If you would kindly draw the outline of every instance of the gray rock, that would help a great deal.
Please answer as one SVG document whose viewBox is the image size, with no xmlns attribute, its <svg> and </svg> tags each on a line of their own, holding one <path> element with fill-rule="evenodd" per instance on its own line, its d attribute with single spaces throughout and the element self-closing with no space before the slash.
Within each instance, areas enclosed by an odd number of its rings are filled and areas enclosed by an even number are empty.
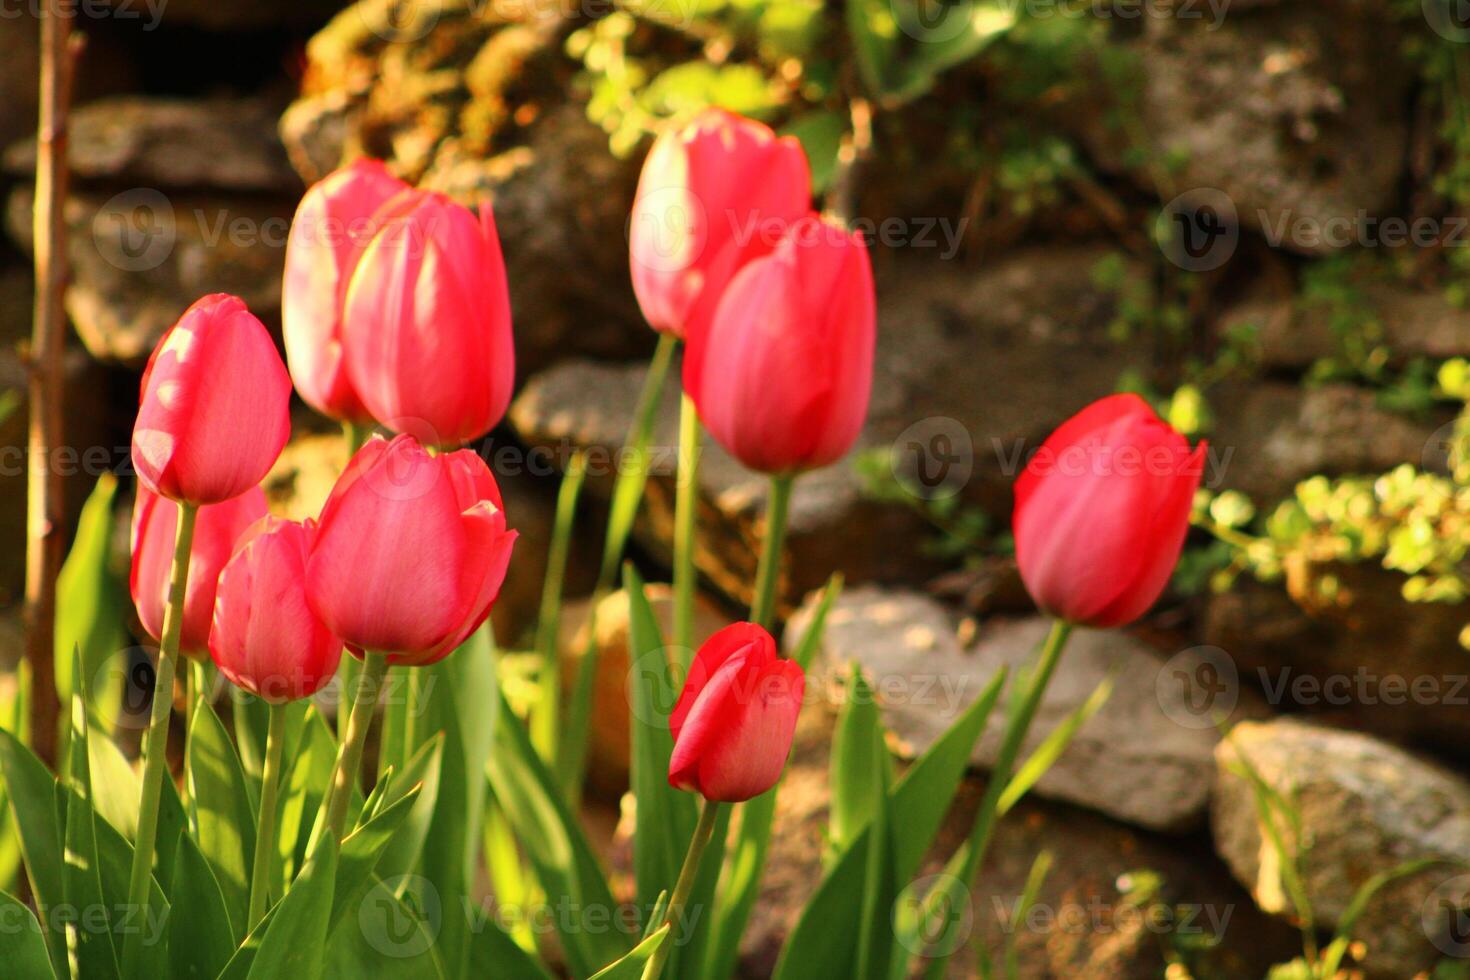
<svg viewBox="0 0 1470 980">
<path fill-rule="evenodd" d="M 1260 710 L 1254 699 L 1232 696 L 1232 703 L 1202 699 L 1194 681 L 1206 671 L 1206 654 L 1188 649 L 1168 659 L 1123 632 L 1075 630 L 1036 717 L 1023 752 L 1029 754 L 1060 723 L 1084 704 L 1098 687 L 1112 677 L 1114 688 L 1106 703 L 1078 731 L 1069 747 L 1034 787 L 1040 795 L 1085 806 L 1131 824 L 1153 830 L 1181 833 L 1201 825 L 1206 810 L 1218 734 L 1212 720 L 1214 711 Z M 918 756 L 943 733 L 1004 666 L 1015 676 L 1030 666 L 1051 624 L 1041 617 L 982 623 L 972 646 L 964 644 L 948 611 L 930 598 L 914 592 L 863 588 L 846 590 L 831 611 L 821 647 L 830 674 L 824 682 L 838 687 L 850 661 L 864 668 L 882 704 L 895 751 L 907 759 Z M 996 762 L 1004 721 L 997 711 L 974 754 L 973 763 L 987 769 Z M 784 640 L 790 650 L 801 640 L 816 598 L 790 624 Z"/>
<path fill-rule="evenodd" d="M 76 107 L 70 119 L 68 158 L 75 177 L 82 181 L 102 181 L 141 188 L 211 189 L 299 195 L 302 183 L 290 166 L 276 132 L 279 107 L 263 99 L 217 99 L 199 100 L 136 96 L 113 96 Z M 18 175 L 34 170 L 36 151 L 34 139 L 11 146 L 5 154 L 5 168 Z"/>
<path fill-rule="evenodd" d="M 137 188 L 114 194 L 79 190 L 70 195 L 65 209 L 72 280 L 66 294 L 66 310 L 88 350 L 99 359 L 136 363 L 146 358 L 164 331 L 200 296 L 218 291 L 238 294 L 257 316 L 270 323 L 278 316 L 285 241 L 292 209 L 288 201 L 192 192 L 167 193 L 150 188 Z M 26 248 L 30 248 L 32 188 L 19 184 L 10 195 L 7 218 L 11 235 Z"/>
<path fill-rule="evenodd" d="M 1129 44 L 1134 71 L 1098 74 L 1077 87 L 1081 97 L 1062 114 L 1062 124 L 1074 132 L 1101 167 L 1131 173 L 1166 199 L 1191 188 L 1212 187 L 1230 196 L 1242 224 L 1267 234 L 1274 244 L 1310 255 L 1332 251 L 1333 244 L 1294 229 L 1331 230 L 1353 243 L 1359 212 L 1381 217 L 1393 204 L 1406 155 L 1410 116 L 1402 109 L 1413 75 L 1397 55 L 1398 29 L 1382 0 L 1333 0 L 1319 3 L 1228 4 L 1223 22 L 1217 22 L 1203 3 L 1192 8 L 1199 16 L 1149 16 L 1137 40 Z"/>
<path fill-rule="evenodd" d="M 1241 724 L 1215 751 L 1218 767 L 1211 821 L 1217 850 L 1264 911 L 1291 914 L 1275 849 L 1262 837 L 1254 791 L 1247 779 L 1231 770 L 1240 753 L 1270 786 L 1294 802 L 1307 838 L 1297 861 L 1317 926 L 1331 930 L 1370 877 L 1423 858 L 1447 863 L 1388 884 L 1368 905 L 1352 934 L 1366 946 L 1365 966 L 1370 976 L 1404 978 L 1429 969 L 1442 953 L 1455 953 L 1442 916 L 1447 908 L 1470 903 L 1461 862 L 1470 850 L 1470 782 L 1372 737 L 1281 718 L 1270 722 Z"/>
</svg>

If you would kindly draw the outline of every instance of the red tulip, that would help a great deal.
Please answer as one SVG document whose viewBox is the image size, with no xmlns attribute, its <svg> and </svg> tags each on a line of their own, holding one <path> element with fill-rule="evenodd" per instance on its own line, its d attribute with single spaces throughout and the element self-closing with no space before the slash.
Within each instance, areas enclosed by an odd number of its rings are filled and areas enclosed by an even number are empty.
<svg viewBox="0 0 1470 980">
<path fill-rule="evenodd" d="M 141 483 L 165 497 L 195 504 L 221 503 L 257 485 L 275 462 L 289 435 L 290 380 L 267 330 L 238 297 L 215 293 L 196 301 L 160 340 L 143 375 L 141 402 L 132 437 L 132 461 Z"/>
<path fill-rule="evenodd" d="M 390 654 L 389 663 L 423 665 L 442 659 L 468 638 L 486 620 L 505 575 L 516 533 L 507 529 L 500 494 L 490 470 L 479 456 L 468 449 L 432 457 L 413 436 L 400 435 L 390 442 L 376 436 L 357 453 L 337 483 L 325 505 L 307 569 L 308 600 L 319 617 L 356 655 L 368 650 Z"/>
<path fill-rule="evenodd" d="M 258 486 L 221 503 L 205 505 L 198 509 L 192 543 L 182 624 L 181 653 L 201 659 L 206 655 L 219 575 L 230 558 L 238 540 L 251 525 L 268 514 L 264 492 Z M 177 524 L 178 505 L 139 485 L 133 511 L 130 592 L 143 628 L 156 640 L 161 640 Z"/>
<path fill-rule="evenodd" d="M 685 338 L 707 326 L 726 284 L 747 261 L 773 251 L 781 235 L 809 210 L 811 176 L 804 152 L 795 137 L 777 137 L 767 126 L 721 109 L 706 109 L 681 128 L 667 130 L 654 144 L 643 167 L 633 209 L 629 234 L 633 287 L 645 317 L 654 328 Z"/>
<path fill-rule="evenodd" d="M 467 209 L 438 193 L 407 191 L 384 206 L 381 225 L 363 253 L 348 287 L 343 337 L 347 374 L 371 415 L 396 432 L 409 432 L 438 445 L 459 445 L 487 432 L 501 420 L 508 406 L 515 376 L 510 304 L 504 264 L 490 206 L 482 206 L 479 220 Z"/>
<path fill-rule="evenodd" d="M 1060 426 L 1043 444 L 1016 482 L 1013 527 L 1020 573 L 1031 596 L 1043 610 L 1070 622 L 1099 627 L 1122 626 L 1140 617 L 1161 595 L 1182 551 L 1194 496 L 1202 475 L 1206 443 L 1191 451 L 1187 441 L 1136 395 L 1122 394 L 1100 399 Z"/>
<path fill-rule="evenodd" d="M 868 409 L 876 333 L 873 284 L 867 249 L 861 237 L 810 216 L 795 224 L 774 253 L 749 263 L 729 284 L 708 333 L 690 336 L 684 362 L 684 384 L 708 430 L 722 446 L 750 469 L 778 475 L 830 464 L 849 452 L 861 429 Z"/>
<path fill-rule="evenodd" d="M 739 802 L 758 796 L 777 784 L 787 760 L 804 694 L 805 675 L 799 664 L 778 657 L 774 640 L 766 630 L 753 623 L 734 623 L 711 636 L 697 653 L 670 721 L 674 744 L 668 777 L 671 785 L 716 801 Z"/>
<path fill-rule="evenodd" d="M 310 609 L 306 599 L 305 577 L 307 561 L 314 532 L 314 526 L 267 516 L 247 530 L 220 576 L 208 647 L 215 664 L 232 683 L 271 703 L 283 703 L 307 697 L 324 687 L 335 676 L 343 645 Z"/>
<path fill-rule="evenodd" d="M 410 187 L 389 173 L 380 161 L 360 159 L 332 173 L 308 189 L 296 211 L 286 249 L 282 297 L 282 326 L 288 366 L 297 390 L 308 404 L 328 417 L 357 422 L 368 422 L 372 418 L 348 379 L 343 362 L 343 310 L 348 282 L 376 227 L 375 215 L 388 200 Z"/>
</svg>

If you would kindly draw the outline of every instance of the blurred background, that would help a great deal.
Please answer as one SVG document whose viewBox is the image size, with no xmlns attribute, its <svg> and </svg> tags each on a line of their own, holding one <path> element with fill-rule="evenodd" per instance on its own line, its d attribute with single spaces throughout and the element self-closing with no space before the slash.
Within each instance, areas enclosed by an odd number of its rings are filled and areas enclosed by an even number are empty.
<svg viewBox="0 0 1470 980">
<path fill-rule="evenodd" d="M 327 0 L 85 0 L 75 4 L 81 51 L 71 127 L 65 416 L 67 535 L 100 478 L 104 490 L 84 527 L 113 554 L 112 576 L 88 592 L 120 650 L 139 636 L 127 598 L 128 444 L 141 366 L 161 333 L 202 293 L 234 292 L 276 330 L 288 223 L 305 185 L 357 155 L 381 157 L 403 178 L 495 209 L 510 274 L 520 390 L 508 420 L 484 445 L 523 537 L 494 620 L 502 646 L 523 649 L 536 614 L 560 466 L 581 448 L 605 493 L 653 341 L 629 287 L 626 224 L 641 157 L 664 119 L 720 103 L 802 139 L 825 207 L 868 233 L 877 275 L 880 337 L 872 413 L 857 457 L 799 482 L 782 593 L 788 646 L 801 632 L 808 595 L 838 569 L 848 581 L 823 641 L 827 664 L 857 660 L 874 676 L 900 756 L 920 752 L 1002 664 L 1022 665 L 1042 634 L 1009 558 L 1009 486 L 1029 450 L 1066 416 L 1111 390 L 1136 390 L 1211 451 L 1194 532 L 1167 601 L 1128 635 L 1080 634 L 1051 690 L 1039 732 L 1086 708 L 1077 740 L 1004 827 L 972 906 L 974 939 L 1018 928 L 1027 977 L 1257 976 L 1300 951 L 1251 791 L 1214 724 L 1228 715 L 1261 774 L 1296 801 L 1310 920 L 1330 933 L 1362 884 L 1407 859 L 1470 856 L 1470 666 L 1465 554 L 1470 535 L 1470 475 L 1461 420 L 1470 379 L 1470 4 L 1455 0 Z M 29 259 L 39 43 L 35 0 L 0 0 L 0 196 L 0 652 L 8 666 L 20 659 L 25 523 L 25 351 L 34 293 Z M 766 975 L 792 916 L 819 881 L 832 704 L 807 710 L 767 885 L 745 953 L 750 976 Z M 1391 883 L 1357 930 L 1371 976 L 1453 975 L 1470 947 L 1445 921 L 1470 889 L 1446 873 Z M 763 483 L 712 448 L 700 475 L 705 633 L 748 602 Z M 592 810 L 617 865 L 616 802 L 627 768 L 621 621 L 607 615 Z M 269 482 L 274 507 L 294 517 L 314 516 L 346 455 L 337 430 L 298 405 L 292 442 Z M 636 546 L 652 578 L 667 574 L 676 398 L 671 385 Z M 1054 918 L 1040 926 L 1005 919 L 1041 846 L 1057 855 L 1041 897 Z M 591 591 L 605 501 L 585 500 L 569 581 L 573 596 Z M 976 802 L 994 738 L 981 747 L 967 806 Z"/>
</svg>

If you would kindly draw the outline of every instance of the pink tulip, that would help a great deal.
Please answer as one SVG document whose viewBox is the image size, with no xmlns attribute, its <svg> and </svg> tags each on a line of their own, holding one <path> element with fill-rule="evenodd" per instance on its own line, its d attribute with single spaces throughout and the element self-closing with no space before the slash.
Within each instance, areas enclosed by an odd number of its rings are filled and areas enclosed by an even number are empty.
<svg viewBox="0 0 1470 980">
<path fill-rule="evenodd" d="M 1162 420 L 1135 394 L 1118 394 L 1096 401 L 1052 432 L 1016 482 L 1013 521 L 1016 554 L 1023 582 L 1040 608 L 1066 621 L 1098 627 L 1116 627 L 1135 621 L 1160 597 L 1178 560 L 1188 528 L 1193 498 L 1200 482 L 1207 446 L 1202 442 L 1192 453 L 1186 439 Z"/>
<path fill-rule="evenodd" d="M 829 464 L 845 456 L 860 433 L 868 409 L 876 333 L 874 288 L 867 250 L 861 236 L 826 223 L 813 214 L 795 224 L 774 253 L 747 264 L 729 284 L 709 331 L 689 338 L 683 369 L 684 384 L 711 435 L 751 470 L 784 475 Z"/>
<path fill-rule="evenodd" d="M 636 194 L 629 231 L 632 283 L 646 320 L 656 329 L 684 338 L 707 327 L 726 284 L 745 263 L 771 252 L 787 229 L 809 211 L 812 179 L 804 152 L 795 137 L 778 137 L 765 125 L 715 107 L 702 111 L 683 127 L 667 130 L 655 143 L 646 160 Z"/>
<path fill-rule="evenodd" d="M 205 505 L 198 509 L 192 543 L 182 624 L 181 653 L 200 659 L 206 656 L 219 575 L 233 553 L 236 543 L 250 526 L 268 513 L 264 492 L 257 486 L 221 503 Z M 139 484 L 133 511 L 130 583 L 130 592 L 142 626 L 152 638 L 161 641 L 177 524 L 178 505 Z"/>
<path fill-rule="evenodd" d="M 296 211 L 286 249 L 282 297 L 282 326 L 288 366 L 297 390 L 307 403 L 328 417 L 362 423 L 372 418 L 348 379 L 343 362 L 343 311 L 349 279 L 376 226 L 375 214 L 389 200 L 409 187 L 389 173 L 380 161 L 361 159 L 333 172 L 307 190 Z"/>
<path fill-rule="evenodd" d="M 248 529 L 220 576 L 208 651 L 223 674 L 234 684 L 273 704 L 309 697 L 335 677 L 343 645 L 310 609 L 306 599 L 306 566 L 315 527 L 268 516 Z"/>
<path fill-rule="evenodd" d="M 712 635 L 696 654 L 687 681 L 669 720 L 674 743 L 668 781 L 673 787 L 697 793 L 712 801 L 739 802 L 758 796 L 777 784 L 787 760 L 804 694 L 805 675 L 799 664 L 778 657 L 774 640 L 766 630 L 753 623 L 735 623 Z"/>
<path fill-rule="evenodd" d="M 425 665 L 443 658 L 468 638 L 487 618 L 505 575 L 516 533 L 507 529 L 500 495 L 492 474 L 478 455 L 468 449 L 432 457 L 413 436 L 400 435 L 390 442 L 376 436 L 357 453 L 337 483 L 325 505 L 307 569 L 308 600 L 319 617 L 356 655 L 368 650 L 389 654 L 389 664 Z"/>
<path fill-rule="evenodd" d="M 467 209 L 438 193 L 407 191 L 388 203 L 380 214 L 382 223 L 360 258 L 348 288 L 343 338 L 347 374 L 371 415 L 396 432 L 412 432 L 423 441 L 445 446 L 459 445 L 485 434 L 501 420 L 508 406 L 514 381 L 514 358 L 510 305 L 504 264 L 490 206 L 482 205 L 479 220 Z"/>
<path fill-rule="evenodd" d="M 133 433 L 131 458 L 141 484 L 166 497 L 195 504 L 221 503 L 257 485 L 274 463 L 289 436 L 290 380 L 267 330 L 238 297 L 215 293 L 196 301 L 160 340 L 143 375 L 141 402 Z"/>
</svg>

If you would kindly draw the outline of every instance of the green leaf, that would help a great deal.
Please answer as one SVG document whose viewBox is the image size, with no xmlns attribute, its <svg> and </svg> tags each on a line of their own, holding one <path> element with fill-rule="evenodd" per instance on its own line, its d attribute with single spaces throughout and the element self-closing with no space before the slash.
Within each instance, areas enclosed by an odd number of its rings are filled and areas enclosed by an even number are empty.
<svg viewBox="0 0 1470 980">
<path fill-rule="evenodd" d="M 58 793 L 54 779 L 43 763 L 8 731 L 0 728 L 0 766 L 19 836 L 21 850 L 43 923 L 51 920 L 51 910 L 64 904 L 64 868 L 61 829 L 64 819 L 65 803 Z M 58 975 L 69 976 L 64 934 L 52 928 L 45 932 L 53 966 Z"/>
<path fill-rule="evenodd" d="M 441 902 L 424 878 L 411 875 L 385 881 L 375 875 L 360 902 L 342 919 L 329 938 L 323 977 L 371 977 L 375 980 L 438 980 L 461 974 L 451 973 L 439 955 L 438 940 L 445 916 L 459 914 L 460 908 Z M 521 976 L 529 978 L 535 974 L 527 973 Z"/>
<path fill-rule="evenodd" d="M 417 801 L 421 786 L 415 787 L 345 838 L 342 843 L 337 866 L 337 876 L 328 928 L 335 929 L 345 912 L 364 898 L 372 886 L 373 873 L 387 848 L 404 824 Z"/>
<path fill-rule="evenodd" d="M 858 665 L 854 662 L 850 668 L 846 700 L 840 713 L 834 735 L 830 766 L 830 782 L 832 793 L 829 822 L 829 842 L 834 852 L 843 851 L 870 822 L 886 804 L 886 788 L 893 779 L 893 763 L 884 743 L 882 726 L 875 695 Z"/>
<path fill-rule="evenodd" d="M 639 980 L 643 975 L 645 967 L 657 951 L 668 938 L 670 927 L 666 925 L 641 942 L 623 957 L 594 974 L 591 980 Z"/>
<path fill-rule="evenodd" d="M 412 725 L 417 733 L 444 731 L 440 779 L 430 827 L 422 845 L 418 871 L 437 889 L 443 905 L 456 911 L 444 917 L 436 948 L 450 974 L 462 974 L 469 948 L 468 921 L 459 911 L 472 896 L 486 804 L 485 766 L 493 746 L 498 689 L 493 641 L 488 624 L 451 655 L 433 666 L 419 668 L 421 683 L 415 685 L 416 700 L 409 711 L 421 713 Z"/>
<path fill-rule="evenodd" d="M 1042 851 L 1033 862 L 1021 895 L 1010 920 L 1004 943 L 1004 960 L 1008 980 L 1020 980 L 1018 938 L 1022 930 L 1017 925 L 1026 921 L 1052 864 L 1053 856 L 1050 851 Z"/>
<path fill-rule="evenodd" d="M 64 902 L 72 913 L 66 921 L 66 940 L 72 975 L 80 980 L 116 977 L 120 969 L 113 935 L 112 908 L 103 895 L 96 841 L 96 819 L 91 800 L 91 790 L 88 719 L 84 700 L 79 686 L 71 697 L 71 739 L 68 753 L 69 785 L 74 795 L 66 811 L 63 886 Z M 71 657 L 76 669 L 81 655 L 75 650 Z"/>
<path fill-rule="evenodd" d="M 113 509 L 118 483 L 113 475 L 105 472 L 97 481 L 82 510 L 72 546 L 56 581 L 56 618 L 54 644 L 58 696 L 65 705 L 73 693 L 74 654 L 80 654 L 85 702 L 106 731 L 114 731 L 122 705 L 123 659 L 117 655 L 127 647 L 127 592 L 111 564 L 111 546 L 114 528 Z"/>
<path fill-rule="evenodd" d="M 201 698 L 196 700 L 192 728 L 187 744 L 186 771 L 197 821 L 199 846 L 214 869 L 229 912 L 231 926 L 237 939 L 243 938 L 246 930 L 255 833 L 255 818 L 245 775 L 228 734 L 209 704 Z"/>
<path fill-rule="evenodd" d="M 546 894 L 565 900 L 571 909 L 600 916 L 611 916 L 616 906 L 604 873 L 576 818 L 569 812 L 550 773 L 533 748 L 523 726 L 499 693 L 495 749 L 487 759 L 487 772 L 496 800 L 512 827 Z M 567 962 L 575 976 L 585 977 L 628 952 L 627 938 L 614 929 L 586 929 L 581 921 L 566 921 L 566 916 L 555 917 Z"/>
<path fill-rule="evenodd" d="M 1083 703 L 1054 728 L 1032 754 L 1018 769 L 1007 784 L 997 803 L 997 816 L 1004 815 L 1050 768 L 1068 747 L 1077 732 L 1108 700 L 1115 685 L 1118 670 L 1112 670 Z"/>
<path fill-rule="evenodd" d="M 893 881 L 898 884 L 911 880 L 933 842 L 967 770 L 970 757 L 1004 686 L 1007 674 L 1003 669 L 939 739 L 914 763 L 889 793 L 889 812 L 895 815 L 889 841 Z M 848 976 L 855 967 L 853 937 L 861 933 L 867 869 L 868 836 L 875 831 L 870 824 L 841 854 L 802 912 L 781 953 L 775 973 L 777 980 L 802 980 L 814 976 Z M 890 906 L 880 906 L 873 913 L 886 921 L 876 924 L 886 929 Z"/>
<path fill-rule="evenodd" d="M 292 750 L 286 753 L 288 771 L 284 778 L 279 819 L 278 860 L 272 863 L 278 875 L 270 894 L 282 895 L 294 874 L 306 861 L 306 849 L 336 757 L 337 744 L 330 728 L 315 706 L 310 706 L 304 718 L 302 730 Z M 288 727 L 288 749 L 292 749 Z"/>
<path fill-rule="evenodd" d="M 198 846 L 188 834 L 179 835 L 170 895 L 172 913 L 167 924 L 169 937 L 168 948 L 171 980 L 213 980 L 230 960 L 236 944 L 224 898 L 213 871 Z"/>
<path fill-rule="evenodd" d="M 28 907 L 7 893 L 0 892 L 0 915 L 8 926 L 0 931 L 0 962 L 4 962 L 6 974 L 16 980 L 52 980 L 56 978 L 39 921 Z"/>
<path fill-rule="evenodd" d="M 494 921 L 482 916 L 477 920 L 471 943 L 468 975 L 479 980 L 552 980 L 552 975 L 538 959 L 524 949 Z"/>
<path fill-rule="evenodd" d="M 834 174 L 843 137 L 847 130 L 847 120 L 839 113 L 824 110 L 807 113 L 798 117 L 784 128 L 783 134 L 796 136 L 801 143 L 811 166 L 812 193 L 819 196 L 827 189 Z"/>
<path fill-rule="evenodd" d="M 395 804 L 416 787 L 420 789 L 401 830 L 394 835 L 376 868 L 381 877 L 390 878 L 397 874 L 405 873 L 416 867 L 431 825 L 438 798 L 444 738 L 443 733 L 436 733 L 408 762 L 403 770 L 392 774 L 390 787 L 378 804 L 378 813 Z"/>
<path fill-rule="evenodd" d="M 625 566 L 624 587 L 629 602 L 630 708 L 631 717 L 630 784 L 638 806 L 633 838 L 633 861 L 639 909 L 650 908 L 660 892 L 676 882 L 698 815 L 693 796 L 670 787 L 668 777 L 673 741 L 668 721 L 678 694 L 671 671 L 668 654 L 656 617 L 646 597 L 643 581 L 631 564 Z"/>
<path fill-rule="evenodd" d="M 565 577 L 578 502 L 586 477 L 586 454 L 579 451 L 572 458 L 564 474 L 558 494 L 535 636 L 535 648 L 539 658 L 538 693 L 531 726 L 533 742 L 545 761 L 554 768 L 560 727 L 561 674 L 558 648 Z"/>
<path fill-rule="evenodd" d="M 267 922 L 258 947 L 254 953 L 247 976 L 252 979 L 277 980 L 283 978 L 320 976 L 331 910 L 338 855 L 336 842 L 326 835 L 293 886 L 278 904 Z"/>
</svg>

